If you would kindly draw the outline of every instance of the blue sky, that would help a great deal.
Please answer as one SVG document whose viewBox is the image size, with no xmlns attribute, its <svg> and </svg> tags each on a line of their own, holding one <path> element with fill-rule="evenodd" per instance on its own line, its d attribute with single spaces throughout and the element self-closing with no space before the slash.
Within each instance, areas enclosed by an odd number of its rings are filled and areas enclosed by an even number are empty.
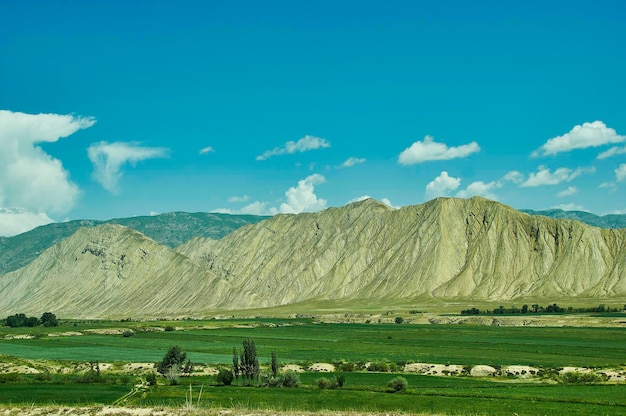
<svg viewBox="0 0 626 416">
<path fill-rule="evenodd" d="M 49 221 L 85 218 L 102 219 L 176 211 L 213 211 L 260 214 L 314 211 L 370 196 L 396 207 L 421 203 L 437 196 L 486 196 L 517 208 L 546 209 L 556 207 L 585 210 L 598 214 L 626 212 L 626 4 L 620 1 L 223 1 L 34 1 L 3 1 L 0 16 L 0 235 L 11 235 Z"/>
</svg>

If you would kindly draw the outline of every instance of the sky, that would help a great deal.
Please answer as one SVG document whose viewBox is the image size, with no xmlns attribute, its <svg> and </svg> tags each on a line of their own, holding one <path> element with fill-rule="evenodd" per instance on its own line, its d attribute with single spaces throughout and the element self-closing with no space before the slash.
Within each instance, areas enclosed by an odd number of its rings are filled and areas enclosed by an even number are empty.
<svg viewBox="0 0 626 416">
<path fill-rule="evenodd" d="M 371 197 L 395 207 L 418 204 L 440 196 L 462 197 L 483 196 L 517 208 L 583 210 L 597 214 L 626 213 L 626 5 L 624 1 L 377 1 L 305 0 L 225 1 L 20 1 L 0 0 L 0 236 L 11 236 L 49 222 L 79 219 L 107 219 L 178 211 L 268 215 L 317 211 Z"/>
</svg>

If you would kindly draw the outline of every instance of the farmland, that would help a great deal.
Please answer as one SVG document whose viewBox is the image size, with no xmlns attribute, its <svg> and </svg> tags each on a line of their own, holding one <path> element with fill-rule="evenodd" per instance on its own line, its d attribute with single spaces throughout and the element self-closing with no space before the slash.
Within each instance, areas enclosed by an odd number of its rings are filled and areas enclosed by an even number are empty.
<svg viewBox="0 0 626 416">
<path fill-rule="evenodd" d="M 160 360 L 170 346 L 178 345 L 197 366 L 191 377 L 182 377 L 180 385 L 170 386 L 161 378 L 158 387 L 143 387 L 124 401 L 125 405 L 145 407 L 181 407 L 186 401 L 190 384 L 196 397 L 203 388 L 199 407 L 315 411 L 325 410 L 342 411 L 459 414 L 528 414 L 564 412 L 571 414 L 623 414 L 626 409 L 626 384 L 616 380 L 583 384 L 564 381 L 558 372 L 565 367 L 584 367 L 598 371 L 602 369 L 623 370 L 626 365 L 626 333 L 623 328 L 593 327 L 506 327 L 471 325 L 414 325 L 386 323 L 325 323 L 309 319 L 241 319 L 133 322 L 93 321 L 62 322 L 57 328 L 0 328 L 0 372 L 11 372 L 11 368 L 31 368 L 35 374 L 24 374 L 3 379 L 0 400 L 4 405 L 51 404 L 83 405 L 116 403 L 152 370 L 151 364 L 124 371 L 127 363 L 152 363 Z M 207 369 L 231 365 L 233 347 L 240 348 L 243 339 L 255 339 L 262 368 L 269 365 L 271 352 L 276 352 L 282 365 L 297 365 L 305 370 L 315 363 L 349 364 L 353 371 L 340 373 L 346 377 L 346 385 L 338 389 L 318 389 L 317 379 L 334 375 L 308 371 L 300 373 L 301 387 L 292 389 L 264 387 L 218 386 Z M 531 366 L 541 371 L 533 378 L 517 377 L 501 373 L 486 377 L 470 377 L 468 372 L 453 376 L 430 376 L 402 373 L 410 387 L 404 392 L 390 393 L 386 383 L 401 372 L 407 363 L 426 363 L 465 367 L 486 365 L 499 369 L 509 366 Z M 83 373 L 88 362 L 97 362 L 108 370 L 106 383 L 78 383 L 59 373 Z M 366 363 L 383 363 L 388 372 L 366 371 Z M 54 374 L 46 379 L 36 375 L 43 373 Z M 125 331 L 132 331 L 134 336 L 122 336 Z"/>
</svg>

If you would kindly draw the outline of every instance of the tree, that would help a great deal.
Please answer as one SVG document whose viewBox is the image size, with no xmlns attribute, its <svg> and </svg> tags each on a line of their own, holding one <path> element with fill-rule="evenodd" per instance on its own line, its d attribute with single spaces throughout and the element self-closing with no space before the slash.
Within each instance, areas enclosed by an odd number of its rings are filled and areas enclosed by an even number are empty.
<svg viewBox="0 0 626 416">
<path fill-rule="evenodd" d="M 193 372 L 194 367 L 192 362 L 190 361 L 192 360 L 187 360 L 187 361 L 182 371 L 183 375 L 190 377 Z"/>
<path fill-rule="evenodd" d="M 239 367 L 241 374 L 244 379 L 245 383 L 249 386 L 253 384 L 255 379 L 258 379 L 259 371 L 259 363 L 255 344 L 254 340 L 247 339 L 243 341 L 243 350 L 240 355 L 240 360 Z"/>
<path fill-rule="evenodd" d="M 402 377 L 396 377 L 389 381 L 388 386 L 393 392 L 397 392 L 406 390 L 408 387 L 408 383 L 406 379 Z"/>
<path fill-rule="evenodd" d="M 39 321 L 46 327 L 55 327 L 59 325 L 56 315 L 50 312 L 44 312 Z"/>
<path fill-rule="evenodd" d="M 233 347 L 233 355 L 232 359 L 233 365 L 233 370 L 234 376 L 237 382 L 238 382 L 239 374 L 240 373 L 239 358 L 236 347 Z"/>
<path fill-rule="evenodd" d="M 179 373 L 183 363 L 187 357 L 187 354 L 182 352 L 179 346 L 174 346 L 169 348 L 167 352 L 164 356 L 161 362 L 157 363 L 157 371 L 161 374 L 167 377 Z"/>
<path fill-rule="evenodd" d="M 217 375 L 216 374 L 216 379 L 217 383 L 223 385 L 227 386 L 231 385 L 234 378 L 233 372 L 230 370 L 226 368 L 220 368 L 220 369 Z"/>
<path fill-rule="evenodd" d="M 404 322 L 404 318 L 400 316 L 399 316 L 395 318 L 395 323 L 398 324 L 402 324 Z"/>
<path fill-rule="evenodd" d="M 272 352 L 271 355 L 271 370 L 273 377 L 277 377 L 278 375 L 279 366 L 277 357 L 276 352 Z"/>
</svg>

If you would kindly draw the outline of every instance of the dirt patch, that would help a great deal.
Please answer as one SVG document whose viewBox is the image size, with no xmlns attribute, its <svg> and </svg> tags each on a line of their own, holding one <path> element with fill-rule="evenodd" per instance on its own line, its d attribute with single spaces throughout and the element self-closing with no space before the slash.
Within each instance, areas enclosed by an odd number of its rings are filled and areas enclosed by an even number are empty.
<svg viewBox="0 0 626 416">
<path fill-rule="evenodd" d="M 290 364 L 288 365 L 286 365 L 281 368 L 284 371 L 293 371 L 299 373 L 303 373 L 304 371 L 304 370 L 300 365 Z"/>
<path fill-rule="evenodd" d="M 313 363 L 308 369 L 309 371 L 320 372 L 334 372 L 335 370 L 335 366 L 331 364 L 327 363 Z"/>
<path fill-rule="evenodd" d="M 84 335 L 80 332 L 76 332 L 71 331 L 67 332 L 51 333 L 50 334 L 49 332 L 48 337 L 66 337 L 76 336 L 80 336 Z"/>
</svg>

